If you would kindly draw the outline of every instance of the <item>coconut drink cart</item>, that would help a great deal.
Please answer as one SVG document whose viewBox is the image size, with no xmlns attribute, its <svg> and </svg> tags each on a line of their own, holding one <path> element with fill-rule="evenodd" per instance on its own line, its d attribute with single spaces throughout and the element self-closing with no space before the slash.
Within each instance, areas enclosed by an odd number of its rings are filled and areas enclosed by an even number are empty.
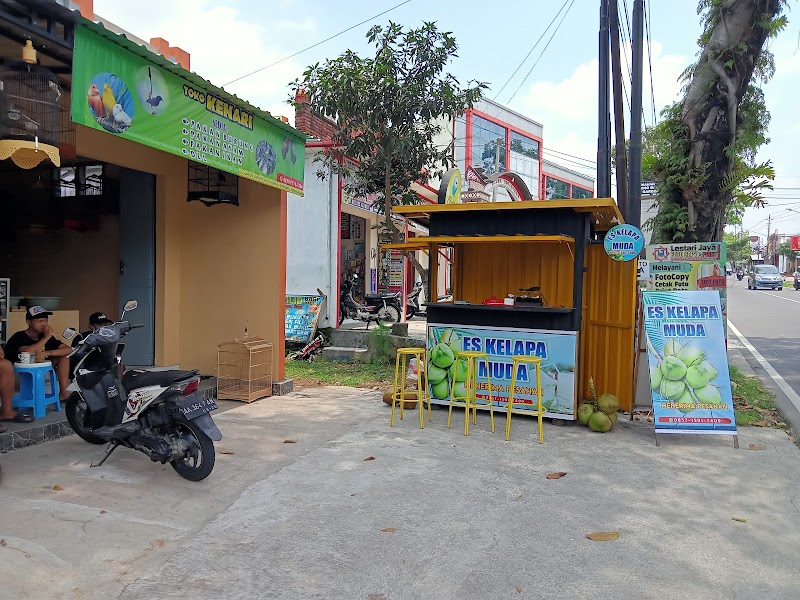
<svg viewBox="0 0 800 600">
<path fill-rule="evenodd" d="M 451 246 L 452 268 L 452 302 L 427 303 L 427 339 L 430 391 L 434 403 L 448 404 L 452 387 L 458 392 L 467 376 L 465 363 L 457 357 L 463 351 L 485 352 L 489 364 L 478 361 L 476 397 L 487 400 L 489 379 L 494 407 L 506 407 L 514 355 L 540 357 L 542 398 L 547 417 L 574 420 L 579 400 L 590 397 L 590 377 L 598 394 L 613 393 L 619 398 L 621 410 L 632 410 L 634 395 L 634 345 L 637 289 L 636 261 L 618 262 L 604 253 L 603 236 L 613 226 L 623 222 L 614 199 L 576 199 L 404 206 L 396 207 L 393 212 L 428 228 L 429 236 L 381 246 L 386 249 L 423 250 L 430 258 L 430 290 L 438 290 L 440 248 Z M 536 409 L 536 379 L 534 370 L 521 363 L 516 374 L 515 403 L 523 399 Z"/>
</svg>

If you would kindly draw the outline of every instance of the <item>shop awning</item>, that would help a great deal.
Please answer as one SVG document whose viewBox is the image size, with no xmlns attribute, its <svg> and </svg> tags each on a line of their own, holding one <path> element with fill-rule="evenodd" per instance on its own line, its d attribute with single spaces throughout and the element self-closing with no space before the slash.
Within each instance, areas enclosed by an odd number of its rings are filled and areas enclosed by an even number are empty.
<svg viewBox="0 0 800 600">
<path fill-rule="evenodd" d="M 605 231 L 617 224 L 624 223 L 616 202 L 611 198 L 590 198 L 592 199 L 538 200 L 492 203 L 472 203 L 398 206 L 393 208 L 393 212 L 406 218 L 418 222 L 427 227 L 432 214 L 466 211 L 504 211 L 570 209 L 580 213 L 591 213 L 595 231 Z"/>
<path fill-rule="evenodd" d="M 521 235 L 493 235 L 491 236 L 442 236 L 420 237 L 401 243 L 380 244 L 382 249 L 412 250 L 427 250 L 432 245 L 449 245 L 467 243 L 517 243 L 521 242 L 532 243 L 574 243 L 575 239 L 571 236 L 559 235 L 535 235 L 531 236 Z"/>
</svg>

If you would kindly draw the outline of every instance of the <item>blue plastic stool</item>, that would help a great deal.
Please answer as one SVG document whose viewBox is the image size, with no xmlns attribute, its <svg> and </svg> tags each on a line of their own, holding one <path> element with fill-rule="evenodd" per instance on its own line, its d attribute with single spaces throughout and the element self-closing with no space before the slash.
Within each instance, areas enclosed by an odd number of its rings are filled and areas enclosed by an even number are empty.
<svg viewBox="0 0 800 600">
<path fill-rule="evenodd" d="M 41 363 L 28 364 L 14 363 L 14 371 L 20 375 L 20 392 L 13 397 L 12 406 L 16 408 L 33 408 L 34 418 L 40 418 L 45 417 L 47 410 L 47 405 L 55 403 L 57 412 L 62 410 L 59 398 L 59 386 L 55 371 L 49 361 Z M 46 378 L 50 374 L 50 392 L 47 391 Z"/>
</svg>

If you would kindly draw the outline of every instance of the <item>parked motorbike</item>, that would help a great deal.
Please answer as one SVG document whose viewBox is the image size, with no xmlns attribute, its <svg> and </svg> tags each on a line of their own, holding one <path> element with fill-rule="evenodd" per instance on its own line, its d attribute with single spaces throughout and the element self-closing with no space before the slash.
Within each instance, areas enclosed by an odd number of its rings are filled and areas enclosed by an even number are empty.
<svg viewBox="0 0 800 600">
<path fill-rule="evenodd" d="M 109 444 L 91 467 L 101 466 L 119 446 L 135 449 L 147 455 L 153 462 L 169 463 L 179 475 L 190 481 L 201 481 L 213 471 L 215 460 L 214 442 L 223 438 L 209 413 L 218 407 L 213 399 L 203 399 L 198 392 L 200 378 L 196 370 L 187 371 L 181 370 L 153 371 L 134 369 L 122 373 L 117 355 L 121 339 L 133 329 L 142 327 L 122 320 L 125 314 L 138 306 L 135 300 L 126 304 L 119 322 L 101 328 L 81 341 L 70 356 L 76 356 L 75 378 L 68 388 L 71 393 L 66 403 L 66 415 L 70 425 L 78 436 L 92 444 Z M 63 335 L 69 340 L 78 333 L 68 328 Z"/>
<path fill-rule="evenodd" d="M 416 282 L 413 289 L 406 297 L 406 318 L 410 319 L 419 314 L 424 316 L 424 312 L 420 308 L 419 298 L 423 289 L 422 282 Z"/>
<path fill-rule="evenodd" d="M 340 296 L 340 314 L 341 320 L 348 318 L 366 322 L 368 329 L 371 322 L 391 323 L 400 321 L 399 299 L 396 294 L 387 294 L 365 295 L 365 304 L 358 304 L 353 297 L 353 288 L 358 279 L 357 274 L 347 279 L 342 285 Z"/>
</svg>

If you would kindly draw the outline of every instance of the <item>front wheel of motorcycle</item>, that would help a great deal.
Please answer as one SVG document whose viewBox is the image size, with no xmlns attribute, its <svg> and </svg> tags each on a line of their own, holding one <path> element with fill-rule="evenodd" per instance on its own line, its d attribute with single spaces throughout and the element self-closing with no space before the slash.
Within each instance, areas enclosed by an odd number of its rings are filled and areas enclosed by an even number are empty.
<svg viewBox="0 0 800 600">
<path fill-rule="evenodd" d="M 65 404 L 65 410 L 67 419 L 70 426 L 77 435 L 85 441 L 89 443 L 98 445 L 107 443 L 109 441 L 91 433 L 91 430 L 85 425 L 85 421 L 87 408 L 86 404 L 82 397 L 76 391 L 70 395 Z"/>
<path fill-rule="evenodd" d="M 176 434 L 186 441 L 189 447 L 186 458 L 171 461 L 171 465 L 180 476 L 191 481 L 200 481 L 204 479 L 212 472 L 215 462 L 215 451 L 213 441 L 195 424 L 191 421 L 178 421 L 175 426 Z"/>
<path fill-rule="evenodd" d="M 399 323 L 401 317 L 399 309 L 393 305 L 387 305 L 386 307 L 379 310 L 379 318 L 382 323 Z"/>
</svg>

